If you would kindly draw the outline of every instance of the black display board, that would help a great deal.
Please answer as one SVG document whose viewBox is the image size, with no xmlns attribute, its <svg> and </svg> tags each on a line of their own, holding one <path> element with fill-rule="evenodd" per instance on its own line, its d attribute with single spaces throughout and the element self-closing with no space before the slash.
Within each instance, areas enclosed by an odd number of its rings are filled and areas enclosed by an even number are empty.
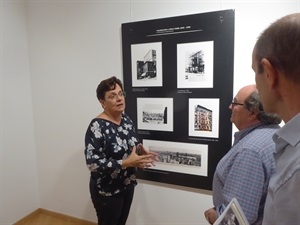
<svg viewBox="0 0 300 225">
<path fill-rule="evenodd" d="M 223 10 L 213 12 L 127 23 L 122 24 L 123 83 L 126 94 L 126 112 L 135 123 L 139 137 L 147 148 L 159 154 L 160 161 L 154 168 L 137 171 L 138 178 L 153 181 L 211 190 L 213 175 L 218 162 L 227 152 L 231 148 L 232 134 L 232 125 L 230 121 L 231 112 L 228 108 L 232 99 L 233 93 L 234 36 L 234 10 Z"/>
</svg>

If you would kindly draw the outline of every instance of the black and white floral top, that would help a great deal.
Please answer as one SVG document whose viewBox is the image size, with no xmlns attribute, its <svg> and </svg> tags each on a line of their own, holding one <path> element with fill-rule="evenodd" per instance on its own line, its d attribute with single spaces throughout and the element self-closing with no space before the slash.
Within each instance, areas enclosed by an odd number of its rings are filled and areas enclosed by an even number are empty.
<svg viewBox="0 0 300 225">
<path fill-rule="evenodd" d="M 97 185 L 100 194 L 104 196 L 111 196 L 119 193 L 127 189 L 132 188 L 137 185 L 135 173 L 136 173 L 136 168 L 130 167 L 122 169 L 122 159 L 126 159 L 130 154 L 134 145 L 137 145 L 139 142 L 137 138 L 134 125 L 131 119 L 123 112 L 122 117 L 121 124 L 119 125 L 104 119 L 96 118 L 91 121 L 86 133 L 85 140 L 85 154 L 87 166 L 91 172 L 91 178 Z"/>
</svg>

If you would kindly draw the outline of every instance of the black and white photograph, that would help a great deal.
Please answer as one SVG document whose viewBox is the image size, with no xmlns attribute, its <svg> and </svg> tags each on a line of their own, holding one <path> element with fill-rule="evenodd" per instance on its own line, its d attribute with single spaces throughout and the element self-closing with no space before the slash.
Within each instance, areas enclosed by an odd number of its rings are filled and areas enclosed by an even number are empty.
<svg viewBox="0 0 300 225">
<path fill-rule="evenodd" d="M 182 173 L 203 176 L 207 176 L 207 154 L 208 146 L 204 144 L 197 144 L 174 142 L 170 142 L 144 139 L 142 144 L 146 147 L 151 151 L 158 153 L 159 162 L 156 162 L 156 166 L 152 169 Z"/>
<path fill-rule="evenodd" d="M 249 223 L 241 207 L 236 198 L 233 198 L 222 213 L 215 222 L 214 225 L 249 225 Z"/>
<path fill-rule="evenodd" d="M 177 88 L 213 88 L 213 51 L 214 41 L 208 41 L 206 42 L 186 43 L 177 45 Z"/>
<path fill-rule="evenodd" d="M 138 129 L 145 130 L 150 130 L 169 131 L 173 131 L 173 98 L 137 98 L 137 116 L 138 121 L 137 125 Z"/>
<path fill-rule="evenodd" d="M 192 98 L 194 99 L 189 99 L 189 136 L 207 137 L 214 138 L 218 138 L 219 134 L 219 99 L 207 98 L 209 99 L 196 99 Z"/>
<path fill-rule="evenodd" d="M 220 223 L 220 225 L 239 225 L 239 223 L 232 209 L 230 208 L 224 216 L 223 220 Z"/>
<path fill-rule="evenodd" d="M 135 44 L 131 45 L 132 71 L 132 87 L 162 86 L 162 58 L 161 41 L 156 43 Z"/>
</svg>

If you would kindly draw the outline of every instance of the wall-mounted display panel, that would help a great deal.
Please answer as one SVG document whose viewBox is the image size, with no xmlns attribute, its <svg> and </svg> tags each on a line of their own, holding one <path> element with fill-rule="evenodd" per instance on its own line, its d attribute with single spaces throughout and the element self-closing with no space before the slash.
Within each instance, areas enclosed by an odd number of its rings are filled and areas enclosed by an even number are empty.
<svg viewBox="0 0 300 225">
<path fill-rule="evenodd" d="M 136 124 L 138 136 L 147 148 L 158 153 L 160 161 L 155 167 L 138 171 L 138 178 L 160 182 L 204 189 L 211 190 L 213 175 L 218 162 L 230 149 L 232 140 L 232 125 L 230 121 L 231 112 L 228 108 L 232 99 L 233 93 L 234 32 L 234 9 L 211 12 L 127 23 L 122 24 L 123 76 L 124 88 L 127 94 L 126 101 L 126 112 Z"/>
</svg>

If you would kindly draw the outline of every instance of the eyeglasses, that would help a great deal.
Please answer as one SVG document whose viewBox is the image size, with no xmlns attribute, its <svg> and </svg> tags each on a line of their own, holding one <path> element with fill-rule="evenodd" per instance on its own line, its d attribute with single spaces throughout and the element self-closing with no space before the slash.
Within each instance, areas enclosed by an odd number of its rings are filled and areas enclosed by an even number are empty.
<svg viewBox="0 0 300 225">
<path fill-rule="evenodd" d="M 245 104 L 241 103 L 239 103 L 235 100 L 237 99 L 233 99 L 231 102 L 231 104 L 235 106 L 236 105 L 244 106 L 243 105 Z"/>
<path fill-rule="evenodd" d="M 126 95 L 126 92 L 122 91 L 121 90 L 118 94 L 114 93 L 110 94 L 107 98 L 110 100 L 116 100 L 117 98 L 117 96 L 121 98 L 124 97 L 125 99 Z"/>
</svg>

